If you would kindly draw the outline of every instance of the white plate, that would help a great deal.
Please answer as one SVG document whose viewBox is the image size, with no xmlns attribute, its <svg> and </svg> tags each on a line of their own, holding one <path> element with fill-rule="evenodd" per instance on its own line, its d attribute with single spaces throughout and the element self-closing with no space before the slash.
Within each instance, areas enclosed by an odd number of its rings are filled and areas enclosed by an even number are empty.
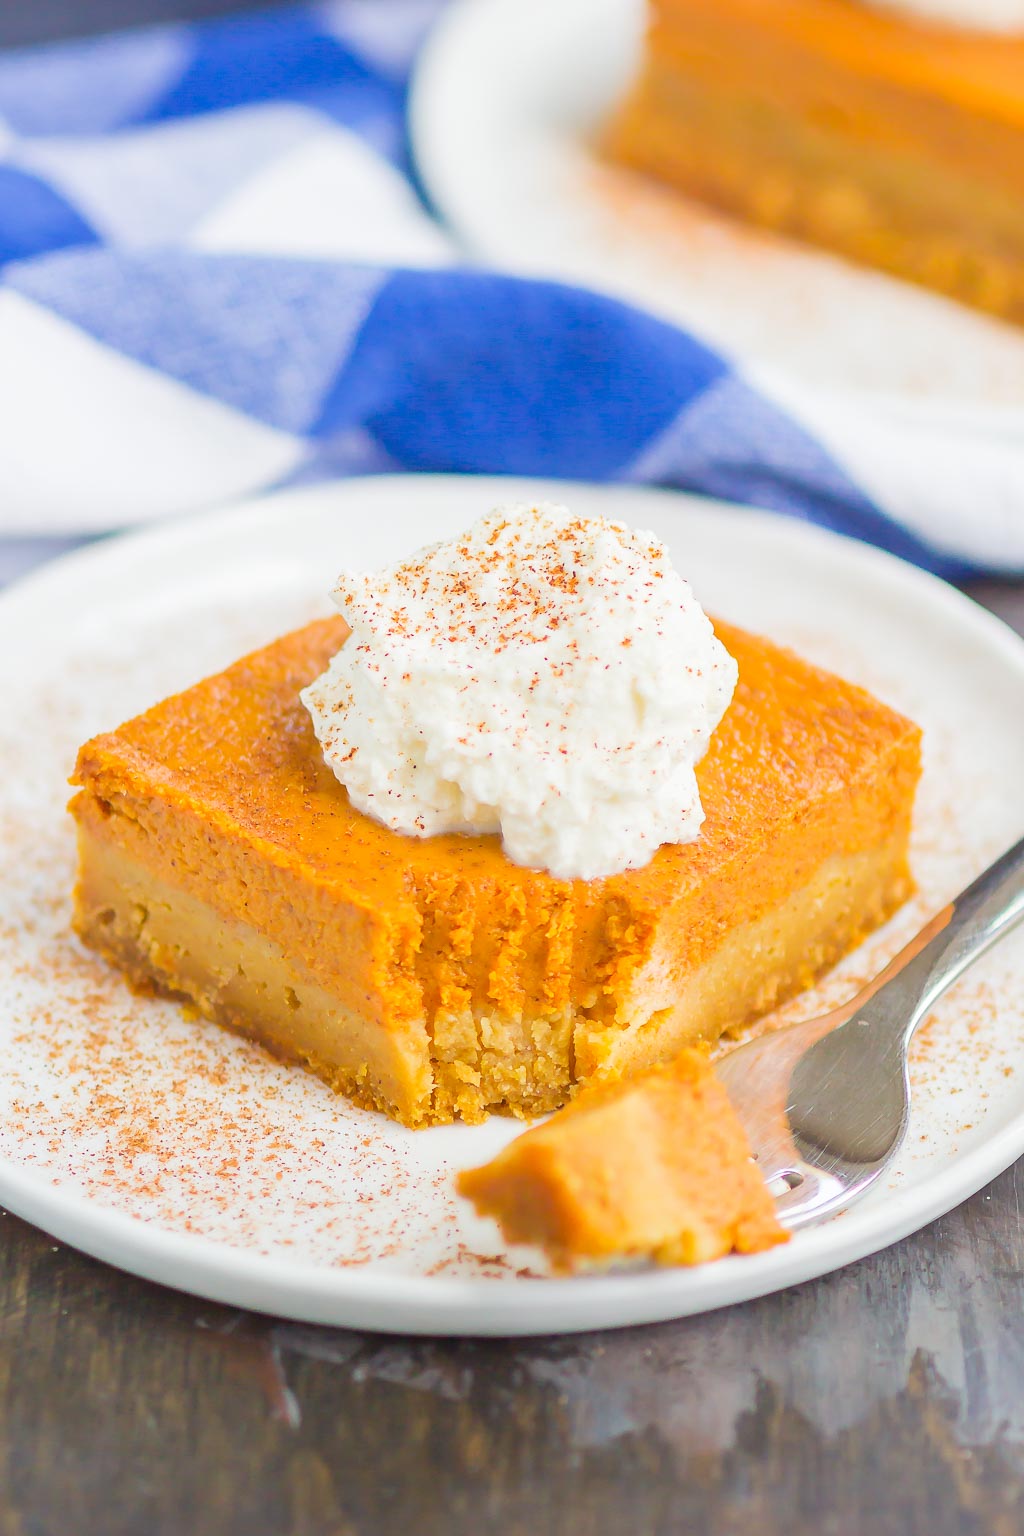
<svg viewBox="0 0 1024 1536">
<path fill-rule="evenodd" d="M 511 271 L 564 278 L 613 292 L 692 328 L 769 379 L 777 374 L 819 387 L 868 389 L 877 408 L 882 391 L 904 410 L 923 410 L 963 429 L 1005 433 L 1018 444 L 1024 427 L 1024 331 L 992 320 L 936 295 L 797 244 L 749 230 L 636 175 L 604 163 L 593 148 L 602 125 L 636 73 L 644 0 L 453 0 L 420 57 L 412 104 L 413 138 L 419 169 L 434 203 L 474 254 Z"/>
<path fill-rule="evenodd" d="M 912 1131 L 892 1179 L 848 1213 L 768 1254 L 699 1268 L 563 1280 L 539 1278 L 529 1253 L 505 1253 L 492 1228 L 461 1211 L 451 1192 L 452 1169 L 484 1159 L 520 1127 L 505 1120 L 413 1133 L 334 1097 L 319 1082 L 161 1001 L 137 999 L 68 936 L 73 850 L 65 784 L 78 742 L 324 607 L 322 595 L 343 562 L 373 565 L 461 527 L 498 501 L 548 494 L 658 531 L 710 610 L 776 636 L 871 686 L 925 724 L 928 756 L 913 856 L 923 895 L 799 1011 L 820 1007 L 873 970 L 922 920 L 1018 834 L 1024 765 L 1024 645 L 1001 624 L 940 583 L 873 551 L 797 523 L 658 492 L 450 478 L 394 477 L 308 490 L 101 545 L 68 558 L 0 598 L 0 1186 L 0 1202 L 70 1243 L 145 1277 L 226 1302 L 304 1320 L 406 1332 L 522 1334 L 634 1324 L 713 1308 L 808 1279 L 884 1246 L 962 1200 L 1023 1152 L 1024 936 L 1004 942 L 942 1006 L 915 1063 Z"/>
</svg>

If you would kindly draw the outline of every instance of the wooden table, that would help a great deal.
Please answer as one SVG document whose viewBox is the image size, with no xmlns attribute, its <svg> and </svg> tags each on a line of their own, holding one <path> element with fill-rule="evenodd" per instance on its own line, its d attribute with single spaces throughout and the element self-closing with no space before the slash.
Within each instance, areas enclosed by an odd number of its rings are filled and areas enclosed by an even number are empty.
<svg viewBox="0 0 1024 1536">
<path fill-rule="evenodd" d="M 402 1341 L 276 1322 L 184 1297 L 114 1272 L 0 1212 L 0 1536 L 192 1536 L 391 1536 L 648 1536 L 749 1536 L 1018 1536 L 1024 1529 L 1024 1245 L 1017 1168 L 947 1217 L 877 1257 L 800 1288 L 703 1318 L 627 1332 L 520 1343 Z M 229 9 L 222 0 L 33 0 L 0 8 L 0 45 L 135 20 Z M 1024 632 L 1024 588 L 987 582 L 973 593 Z"/>
</svg>

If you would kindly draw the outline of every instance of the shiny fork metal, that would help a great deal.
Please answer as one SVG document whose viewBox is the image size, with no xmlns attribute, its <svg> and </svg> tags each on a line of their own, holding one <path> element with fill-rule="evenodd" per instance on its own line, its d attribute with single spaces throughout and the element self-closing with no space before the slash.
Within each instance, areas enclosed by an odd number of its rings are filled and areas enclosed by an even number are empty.
<svg viewBox="0 0 1024 1536">
<path fill-rule="evenodd" d="M 1024 918 L 1024 839 L 1020 840 L 925 926 L 876 979 L 845 1005 L 825 1015 L 769 1033 L 733 1050 L 716 1063 L 716 1070 L 742 1120 L 784 1226 L 794 1229 L 838 1211 L 866 1191 L 892 1161 L 906 1132 L 909 1114 L 908 1043 L 937 1000 L 980 956 Z"/>
</svg>

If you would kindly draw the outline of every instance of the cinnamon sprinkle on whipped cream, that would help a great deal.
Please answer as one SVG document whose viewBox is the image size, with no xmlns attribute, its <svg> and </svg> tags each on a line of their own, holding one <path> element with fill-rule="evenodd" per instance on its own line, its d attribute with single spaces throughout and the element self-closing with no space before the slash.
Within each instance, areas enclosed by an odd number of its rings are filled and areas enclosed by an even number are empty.
<svg viewBox="0 0 1024 1536">
<path fill-rule="evenodd" d="M 499 508 L 459 537 L 426 548 L 411 559 L 372 575 L 343 572 L 332 594 L 352 632 L 325 672 L 302 692 L 326 759 L 357 808 L 400 833 L 421 837 L 447 833 L 498 833 L 510 860 L 566 878 L 594 879 L 644 865 L 662 843 L 691 841 L 704 817 L 694 771 L 732 696 L 738 671 L 660 540 L 614 521 L 574 516 L 562 505 Z"/>
</svg>

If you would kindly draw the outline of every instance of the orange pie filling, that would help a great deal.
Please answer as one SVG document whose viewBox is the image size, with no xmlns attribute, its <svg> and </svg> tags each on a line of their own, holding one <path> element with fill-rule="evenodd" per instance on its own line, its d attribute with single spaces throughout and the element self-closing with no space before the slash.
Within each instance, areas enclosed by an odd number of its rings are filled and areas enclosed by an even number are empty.
<svg viewBox="0 0 1024 1536">
<path fill-rule="evenodd" d="M 342 620 L 324 620 L 291 634 L 82 748 L 73 803 L 82 853 L 74 922 L 83 940 L 122 968 L 133 984 L 182 997 L 204 1015 L 306 1065 L 353 1099 L 413 1126 L 481 1117 L 500 1108 L 528 1117 L 563 1106 L 579 1086 L 668 1061 L 688 1044 L 715 1039 L 809 985 L 903 902 L 911 890 L 906 847 L 919 764 L 919 730 L 867 693 L 756 637 L 719 623 L 717 632 L 740 666 L 736 694 L 697 772 L 707 821 L 695 843 L 663 846 L 645 867 L 595 881 L 565 881 L 509 863 L 496 836 L 408 838 L 357 812 L 323 760 L 298 691 L 322 670 L 347 633 Z"/>
<path fill-rule="evenodd" d="M 753 1253 L 786 1241 L 770 1196 L 750 1154 L 744 1131 L 705 1054 L 685 1049 L 668 1066 L 649 1069 L 620 1082 L 589 1087 L 565 1110 L 516 1139 L 488 1165 L 460 1173 L 456 1188 L 484 1215 L 497 1219 L 506 1240 L 542 1247 L 557 1271 L 623 1259 L 648 1259 L 667 1264 L 701 1264 L 732 1252 Z"/>
</svg>

